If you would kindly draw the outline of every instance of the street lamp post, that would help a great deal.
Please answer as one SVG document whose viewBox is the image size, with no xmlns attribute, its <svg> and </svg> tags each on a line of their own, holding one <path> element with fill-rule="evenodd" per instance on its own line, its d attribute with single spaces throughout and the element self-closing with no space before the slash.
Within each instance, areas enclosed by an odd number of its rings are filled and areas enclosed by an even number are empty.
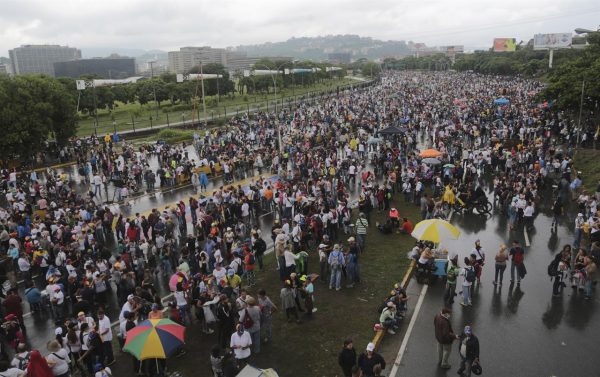
<svg viewBox="0 0 600 377">
<path fill-rule="evenodd" d="M 585 84 L 585 80 L 582 81 L 581 93 L 580 104 L 579 115 L 577 131 L 577 146 L 579 145 L 580 137 L 581 126 L 581 122 L 583 106 L 584 96 Z"/>
<path fill-rule="evenodd" d="M 277 89 L 275 76 L 273 74 L 271 68 L 265 65 L 260 65 L 258 66 L 264 67 L 268 70 L 273 82 L 274 86 L 275 107 L 275 111 L 276 123 L 278 134 L 278 140 L 280 153 L 283 153 L 283 147 L 282 143 L 281 132 L 279 122 L 279 118 L 277 115 Z M 276 66 L 276 71 L 280 71 L 279 70 L 283 65 L 283 64 L 277 67 Z"/>
</svg>

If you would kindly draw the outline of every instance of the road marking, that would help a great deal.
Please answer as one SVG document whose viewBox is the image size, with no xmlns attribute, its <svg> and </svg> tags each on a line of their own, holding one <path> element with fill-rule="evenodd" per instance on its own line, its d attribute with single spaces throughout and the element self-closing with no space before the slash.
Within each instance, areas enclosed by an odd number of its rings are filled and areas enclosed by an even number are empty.
<svg viewBox="0 0 600 377">
<path fill-rule="evenodd" d="M 526 247 L 530 247 L 530 242 L 528 234 L 526 227 L 524 227 L 523 233 L 524 231 L 525 245 Z"/>
<path fill-rule="evenodd" d="M 408 342 L 412 331 L 414 327 L 419 313 L 425 297 L 429 285 L 424 284 L 422 289 L 416 306 L 403 340 L 397 356 L 393 366 L 389 375 L 389 377 L 395 377 L 398 373 L 399 367 L 407 347 Z"/>
</svg>

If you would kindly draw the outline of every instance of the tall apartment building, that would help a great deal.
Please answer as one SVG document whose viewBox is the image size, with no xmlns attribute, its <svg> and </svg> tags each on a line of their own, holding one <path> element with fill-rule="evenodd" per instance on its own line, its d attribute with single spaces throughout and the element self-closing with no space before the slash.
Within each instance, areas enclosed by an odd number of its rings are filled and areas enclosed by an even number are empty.
<svg viewBox="0 0 600 377">
<path fill-rule="evenodd" d="M 81 59 L 81 52 L 79 49 L 66 46 L 52 45 L 24 45 L 8 51 L 11 60 L 12 72 L 16 75 L 20 74 L 39 73 L 46 74 L 50 76 L 55 76 L 54 67 L 54 63 L 67 61 Z"/>
<path fill-rule="evenodd" d="M 206 47 L 183 47 L 178 51 L 172 51 L 168 53 L 168 63 L 169 71 L 173 73 L 187 73 L 191 68 L 200 64 L 218 63 L 223 65 L 227 71 L 232 72 L 247 69 L 260 59 L 256 57 L 249 57 L 244 53 L 218 48 Z"/>
<path fill-rule="evenodd" d="M 227 60 L 227 51 L 224 49 L 216 49 L 206 46 L 202 47 L 183 47 L 178 51 L 172 51 L 168 53 L 169 71 L 175 73 L 186 73 L 193 67 L 198 65 L 201 63 L 205 64 L 214 63 L 225 64 Z"/>
</svg>

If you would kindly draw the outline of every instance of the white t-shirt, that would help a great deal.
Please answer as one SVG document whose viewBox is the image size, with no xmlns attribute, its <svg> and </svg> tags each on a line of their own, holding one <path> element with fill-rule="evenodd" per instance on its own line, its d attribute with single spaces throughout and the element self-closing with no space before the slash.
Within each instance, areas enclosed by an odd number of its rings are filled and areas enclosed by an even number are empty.
<svg viewBox="0 0 600 377">
<path fill-rule="evenodd" d="M 62 347 L 59 351 L 51 353 L 46 357 L 47 360 L 55 364 L 51 367 L 54 376 L 59 376 L 64 374 L 69 371 L 69 361 L 70 361 L 68 352 Z M 0 371 L 0 375 L 2 374 Z"/>
<path fill-rule="evenodd" d="M 104 342 L 108 341 L 112 341 L 113 338 L 110 319 L 105 315 L 104 316 L 102 320 L 98 319 L 99 332 Z M 105 333 L 106 328 L 107 329 L 109 330 Z"/>
<path fill-rule="evenodd" d="M 0 372 L 0 376 L 3 377 L 20 377 L 25 375 L 25 372 L 19 369 L 15 368 L 9 368 L 9 369 L 3 372 Z"/>
<path fill-rule="evenodd" d="M 95 373 L 95 377 L 109 377 L 113 376 L 112 373 L 111 369 L 109 367 L 105 367 L 103 371 L 100 371 Z"/>
<path fill-rule="evenodd" d="M 252 340 L 248 331 L 244 331 L 242 335 L 240 336 L 237 331 L 231 335 L 230 346 L 233 350 L 234 346 L 249 347 L 245 349 L 239 348 L 234 348 L 235 359 L 244 359 L 250 356 L 251 352 L 249 348 L 252 344 Z"/>
<path fill-rule="evenodd" d="M 176 300 L 177 306 L 179 306 L 179 307 L 188 305 L 188 303 L 185 296 L 185 292 L 183 291 L 175 291 L 174 294 L 174 296 Z"/>
</svg>

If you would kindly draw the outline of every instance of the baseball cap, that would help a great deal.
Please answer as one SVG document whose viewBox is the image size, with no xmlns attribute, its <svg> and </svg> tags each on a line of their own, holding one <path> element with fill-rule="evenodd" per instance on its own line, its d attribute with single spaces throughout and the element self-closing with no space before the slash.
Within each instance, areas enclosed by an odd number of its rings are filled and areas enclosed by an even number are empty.
<svg viewBox="0 0 600 377">
<path fill-rule="evenodd" d="M 367 351 L 369 351 L 373 352 L 375 348 L 375 347 L 374 343 L 370 342 L 370 344 L 369 342 L 366 348 Z"/>
<path fill-rule="evenodd" d="M 134 295 L 132 294 L 131 294 L 127 296 L 127 300 L 131 300 L 134 299 Z"/>
</svg>

